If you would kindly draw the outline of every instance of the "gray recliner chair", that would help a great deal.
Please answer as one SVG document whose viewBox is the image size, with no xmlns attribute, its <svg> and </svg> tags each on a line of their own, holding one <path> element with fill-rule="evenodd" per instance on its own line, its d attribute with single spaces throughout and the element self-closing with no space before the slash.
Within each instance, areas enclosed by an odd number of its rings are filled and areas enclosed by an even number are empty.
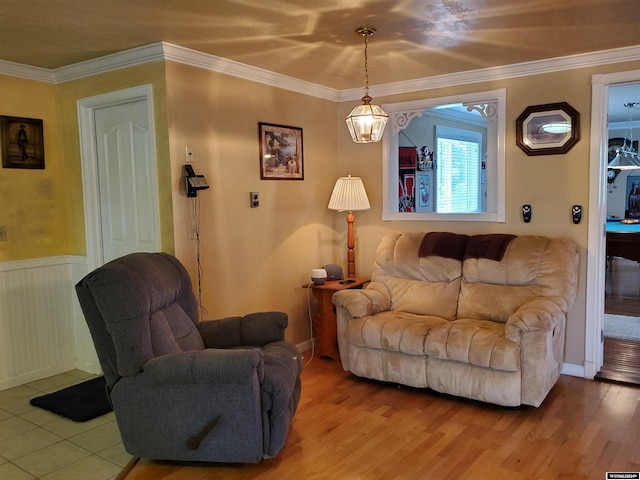
<svg viewBox="0 0 640 480">
<path fill-rule="evenodd" d="M 198 322 L 197 304 L 187 272 L 177 259 L 165 253 L 134 253 L 112 261 L 90 273 L 76 285 L 77 294 L 94 342 L 107 385 L 107 393 L 112 404 L 126 451 L 131 455 L 153 459 L 214 462 L 258 462 L 263 458 L 275 456 L 283 448 L 300 398 L 302 361 L 296 347 L 284 341 L 284 330 L 288 323 L 287 314 L 278 312 L 253 313 L 245 316 Z"/>
</svg>

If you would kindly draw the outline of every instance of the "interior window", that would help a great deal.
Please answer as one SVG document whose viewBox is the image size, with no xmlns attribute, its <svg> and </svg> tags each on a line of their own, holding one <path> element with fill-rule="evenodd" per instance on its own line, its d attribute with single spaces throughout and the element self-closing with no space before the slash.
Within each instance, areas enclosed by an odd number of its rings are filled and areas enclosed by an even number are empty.
<svg viewBox="0 0 640 480">
<path fill-rule="evenodd" d="M 481 187 L 480 180 L 482 141 L 481 133 L 460 129 L 440 126 L 436 126 L 436 151 L 439 155 L 439 166 L 437 170 L 436 209 L 437 213 L 476 213 L 481 211 Z"/>
<path fill-rule="evenodd" d="M 504 142 L 506 89 L 460 96 L 383 105 L 389 115 L 391 127 L 384 139 L 383 162 L 383 220 L 505 221 L 504 208 Z"/>
</svg>

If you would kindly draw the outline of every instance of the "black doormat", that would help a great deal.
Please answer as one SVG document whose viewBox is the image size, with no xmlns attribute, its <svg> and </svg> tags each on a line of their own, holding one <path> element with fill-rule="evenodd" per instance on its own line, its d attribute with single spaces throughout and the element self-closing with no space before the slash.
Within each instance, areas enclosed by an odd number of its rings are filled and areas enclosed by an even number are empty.
<svg viewBox="0 0 640 480">
<path fill-rule="evenodd" d="M 106 383 L 104 377 L 101 376 L 47 395 L 34 398 L 30 400 L 31 405 L 39 407 L 70 419 L 77 422 L 83 422 L 92 419 L 110 412 L 112 408 L 108 400 L 106 392 Z"/>
</svg>

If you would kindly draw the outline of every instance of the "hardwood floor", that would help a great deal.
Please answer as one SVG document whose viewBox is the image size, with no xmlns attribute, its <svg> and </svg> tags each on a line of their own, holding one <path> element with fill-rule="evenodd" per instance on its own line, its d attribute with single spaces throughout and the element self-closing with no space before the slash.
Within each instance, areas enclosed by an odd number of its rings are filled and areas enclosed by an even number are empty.
<svg viewBox="0 0 640 480">
<path fill-rule="evenodd" d="M 608 261 L 605 284 L 605 313 L 634 316 L 640 316 L 640 266 L 635 262 L 621 258 L 614 257 Z M 603 379 L 640 384 L 640 342 L 618 340 L 604 337 L 603 367 L 596 377 Z"/>
<path fill-rule="evenodd" d="M 609 260 L 605 276 L 605 312 L 608 313 L 621 315 L 640 316 L 640 267 L 638 263 L 618 257 L 614 257 Z"/>
<path fill-rule="evenodd" d="M 614 383 L 592 381 L 563 375 L 540 407 L 504 408 L 442 395 L 426 390 L 418 390 L 361 379 L 343 371 L 339 362 L 314 358 L 304 371 L 302 397 L 286 446 L 278 456 L 253 465 L 189 465 L 140 459 L 121 480 L 170 480 L 263 479 L 284 480 L 317 479 L 382 480 L 451 479 L 462 480 L 493 479 L 517 480 L 530 479 L 605 479 L 607 471 L 640 471 L 640 444 L 637 440 L 640 427 L 640 388 Z"/>
</svg>

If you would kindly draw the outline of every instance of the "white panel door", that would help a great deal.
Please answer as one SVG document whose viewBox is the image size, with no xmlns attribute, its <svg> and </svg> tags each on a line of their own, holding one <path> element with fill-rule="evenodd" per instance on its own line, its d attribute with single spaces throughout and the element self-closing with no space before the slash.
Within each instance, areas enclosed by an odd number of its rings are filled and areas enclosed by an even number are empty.
<svg viewBox="0 0 640 480">
<path fill-rule="evenodd" d="M 103 260 L 106 262 L 129 253 L 141 251 L 151 252 L 160 251 L 158 203 L 155 176 L 155 160 L 151 154 L 147 104 L 147 100 L 137 100 L 132 102 L 98 108 L 94 110 L 100 214 L 100 221 L 102 233 Z"/>
</svg>

